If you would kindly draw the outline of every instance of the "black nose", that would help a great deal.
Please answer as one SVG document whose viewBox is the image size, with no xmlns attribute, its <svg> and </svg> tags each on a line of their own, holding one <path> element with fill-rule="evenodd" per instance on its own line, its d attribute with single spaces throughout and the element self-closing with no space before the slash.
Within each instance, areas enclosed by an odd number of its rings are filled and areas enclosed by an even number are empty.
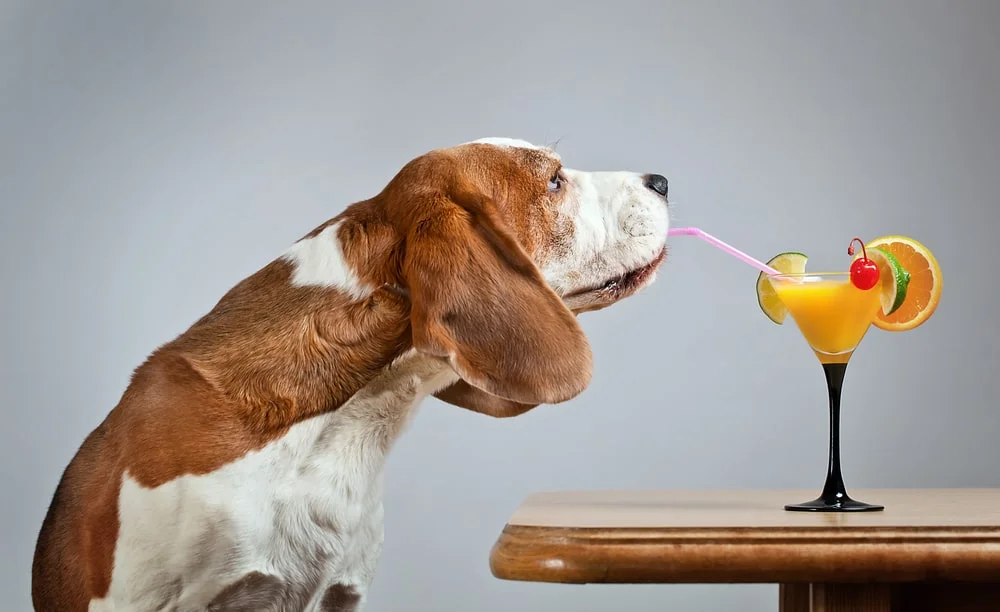
<svg viewBox="0 0 1000 612">
<path fill-rule="evenodd" d="M 647 174 L 644 178 L 644 185 L 662 196 L 666 196 L 668 192 L 668 181 L 666 177 L 658 174 Z"/>
</svg>

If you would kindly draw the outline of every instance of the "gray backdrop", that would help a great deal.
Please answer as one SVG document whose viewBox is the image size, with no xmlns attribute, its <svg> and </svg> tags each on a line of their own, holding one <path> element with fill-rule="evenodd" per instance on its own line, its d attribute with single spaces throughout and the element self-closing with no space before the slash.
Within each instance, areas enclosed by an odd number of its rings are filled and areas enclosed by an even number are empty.
<svg viewBox="0 0 1000 612">
<path fill-rule="evenodd" d="M 407 3 L 65 2 L 4 0 L 0 5 L 0 400 L 3 413 L 0 495 L 0 611 L 28 610 L 30 557 L 38 527 L 60 473 L 84 437 L 116 403 L 133 368 L 154 348 L 184 330 L 232 285 L 349 203 L 376 193 L 404 162 L 425 150 L 492 134 L 555 142 L 569 166 L 657 171 L 670 177 L 675 224 L 696 224 L 764 259 L 783 250 L 804 250 L 819 267 L 844 266 L 849 239 L 901 232 L 924 241 L 939 256 L 946 277 L 943 302 L 929 324 L 905 335 L 872 331 L 856 355 L 846 381 L 843 441 L 848 487 L 1000 486 L 997 274 L 1000 167 L 1000 3 L 994 1 L 694 2 L 541 3 L 536 1 Z M 592 387 L 574 401 L 507 421 L 491 420 L 430 400 L 390 459 L 387 476 L 387 539 L 369 610 L 773 610 L 775 586 L 562 586 L 500 582 L 489 575 L 487 553 L 512 510 L 533 490 L 584 488 L 820 488 L 825 471 L 826 399 L 821 369 L 793 327 L 776 328 L 756 308 L 753 270 L 701 243 L 677 239 L 659 282 L 631 302 L 582 318 L 596 353 Z"/>
</svg>

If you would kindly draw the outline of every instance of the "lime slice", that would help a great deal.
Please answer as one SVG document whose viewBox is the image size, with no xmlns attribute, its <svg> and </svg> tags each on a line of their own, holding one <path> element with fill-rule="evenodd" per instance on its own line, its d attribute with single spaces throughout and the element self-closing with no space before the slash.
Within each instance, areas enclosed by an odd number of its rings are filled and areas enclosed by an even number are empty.
<svg viewBox="0 0 1000 612">
<path fill-rule="evenodd" d="M 768 278 L 766 273 L 762 272 L 758 277 L 756 287 L 758 302 L 761 309 L 768 318 L 775 323 L 782 325 L 787 315 L 787 309 L 777 294 Z M 806 264 L 808 259 L 806 255 L 796 252 L 787 252 L 777 255 L 767 262 L 767 265 L 783 274 L 800 274 L 805 272 Z"/>
<path fill-rule="evenodd" d="M 900 308 L 905 301 L 911 276 L 902 266 L 897 258 L 885 249 L 877 247 L 867 247 L 868 258 L 875 262 L 879 269 L 880 297 L 883 315 L 890 315 Z M 858 253 L 855 259 L 862 256 L 862 253 Z"/>
</svg>

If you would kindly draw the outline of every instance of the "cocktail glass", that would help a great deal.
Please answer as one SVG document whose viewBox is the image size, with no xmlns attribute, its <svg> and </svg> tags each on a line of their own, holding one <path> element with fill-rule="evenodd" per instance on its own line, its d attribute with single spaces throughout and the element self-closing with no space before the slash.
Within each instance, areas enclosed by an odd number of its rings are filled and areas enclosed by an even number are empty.
<svg viewBox="0 0 1000 612">
<path fill-rule="evenodd" d="M 849 272 L 826 273 L 775 274 L 767 276 L 772 286 L 805 339 L 823 367 L 828 387 L 830 422 L 828 473 L 821 495 L 816 499 L 802 503 L 785 505 L 785 509 L 791 511 L 825 511 L 830 512 L 883 510 L 884 506 L 854 500 L 847 493 L 841 470 L 840 435 L 841 391 L 848 362 L 869 328 L 880 306 L 880 290 L 878 285 L 868 290 L 861 290 L 852 283 Z"/>
</svg>

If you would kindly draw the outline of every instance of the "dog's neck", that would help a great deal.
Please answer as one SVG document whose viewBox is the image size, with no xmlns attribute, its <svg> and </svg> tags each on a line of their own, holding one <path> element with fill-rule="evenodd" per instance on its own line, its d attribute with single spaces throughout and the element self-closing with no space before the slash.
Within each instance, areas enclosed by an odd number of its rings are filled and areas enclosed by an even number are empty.
<svg viewBox="0 0 1000 612">
<path fill-rule="evenodd" d="M 357 205 L 314 230 L 283 255 L 232 288 L 215 307 L 172 344 L 195 370 L 242 411 L 242 417 L 251 429 L 262 433 L 282 429 L 311 416 L 337 409 L 411 348 L 408 296 L 391 269 L 400 243 L 391 227 L 379 221 L 369 206 Z M 365 249 L 362 258 L 345 251 L 335 232 L 348 231 Z"/>
</svg>

